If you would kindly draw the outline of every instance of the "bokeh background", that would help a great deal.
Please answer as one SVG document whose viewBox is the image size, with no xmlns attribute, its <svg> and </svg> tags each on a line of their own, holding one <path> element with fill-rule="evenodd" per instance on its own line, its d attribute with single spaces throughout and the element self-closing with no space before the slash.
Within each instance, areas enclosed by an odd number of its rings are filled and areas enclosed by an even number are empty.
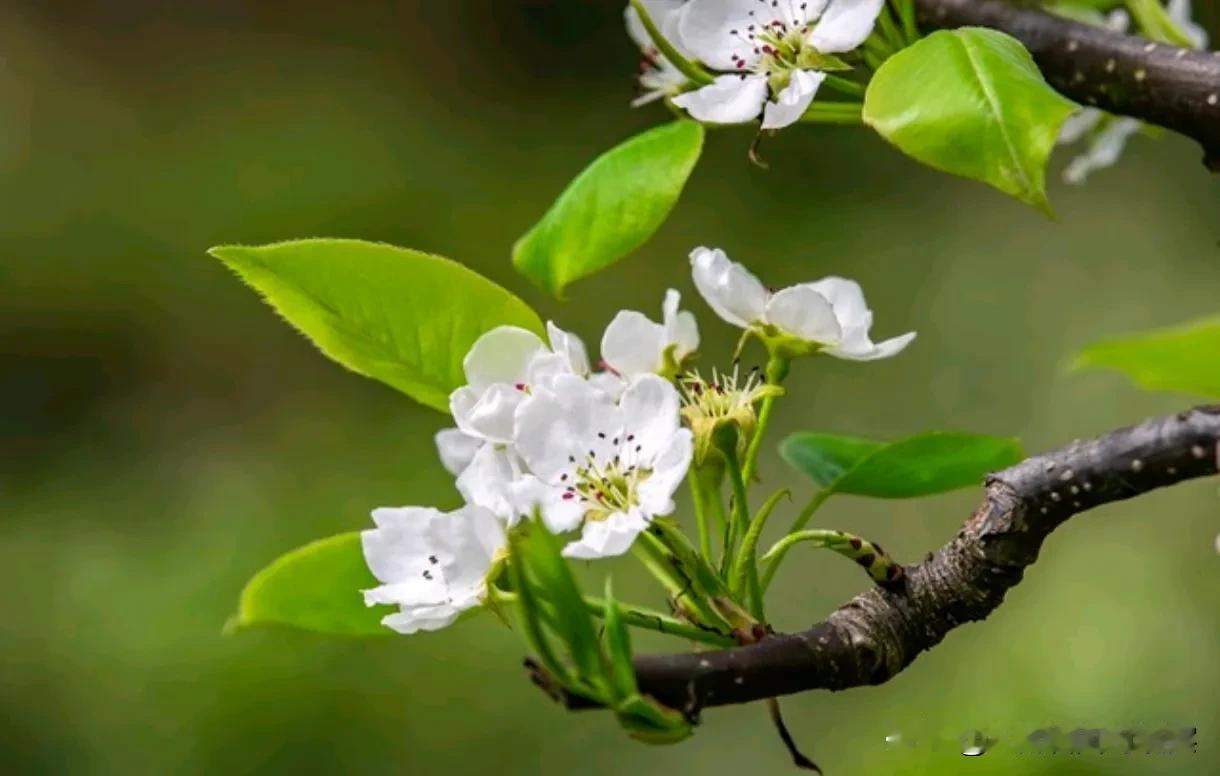
<svg viewBox="0 0 1220 776">
<path fill-rule="evenodd" d="M 921 333 L 903 356 L 877 364 L 801 363 L 778 417 L 782 426 L 890 437 L 945 427 L 1019 436 L 1032 452 L 1191 405 L 1195 398 L 1141 393 L 1114 375 L 1070 372 L 1071 356 L 1090 341 L 1215 313 L 1220 302 L 1220 190 L 1199 164 L 1199 150 L 1180 138 L 1135 138 L 1122 164 L 1076 189 L 1052 181 L 1053 222 L 987 188 L 920 169 L 865 131 L 797 126 L 765 144 L 766 172 L 748 163 L 749 130 L 714 131 L 682 201 L 655 240 L 615 269 L 575 285 L 565 305 L 543 297 L 511 270 L 509 248 L 578 169 L 613 143 L 666 118 L 662 108 L 628 110 L 636 55 L 621 29 L 621 2 L 121 2 L 9 1 L 0 10 L 0 761 L 6 774 L 385 773 L 606 774 L 788 772 L 791 767 L 760 706 L 710 711 L 693 741 L 659 750 L 627 741 L 608 716 L 563 714 L 524 680 L 519 641 L 489 617 L 433 635 L 353 642 L 271 630 L 221 636 L 244 582 L 275 555 L 318 537 L 365 526 L 373 506 L 456 502 L 430 440 L 445 419 L 324 360 L 203 251 L 212 244 L 335 235 L 382 240 L 451 256 L 504 284 L 594 344 L 615 310 L 632 306 L 656 315 L 665 288 L 680 288 L 703 323 L 707 366 L 727 359 L 733 335 L 693 296 L 685 255 L 695 244 L 721 245 L 777 286 L 834 272 L 860 278 L 878 315 L 877 334 Z M 964 627 L 886 686 L 787 699 L 787 718 L 799 741 L 832 774 L 903 773 L 1198 774 L 1220 773 L 1220 562 L 1212 543 L 1220 524 L 1218 483 L 1201 480 L 1075 519 L 1049 540 L 1042 558 L 989 621 Z M 979 497 L 966 492 L 912 502 L 831 501 L 819 523 L 862 532 L 910 563 L 949 538 Z M 1019 755 L 1029 731 L 1047 727 L 1199 728 L 1195 755 Z M 862 588 L 861 574 L 835 557 L 808 552 L 784 569 L 771 611 L 781 629 L 805 627 Z M 622 595 L 659 606 L 659 597 L 628 563 L 589 569 L 591 585 L 612 570 Z M 962 758 L 957 737 L 974 728 L 1000 740 L 985 757 Z M 809 490 L 771 453 L 765 460 L 766 483 Z"/>
</svg>

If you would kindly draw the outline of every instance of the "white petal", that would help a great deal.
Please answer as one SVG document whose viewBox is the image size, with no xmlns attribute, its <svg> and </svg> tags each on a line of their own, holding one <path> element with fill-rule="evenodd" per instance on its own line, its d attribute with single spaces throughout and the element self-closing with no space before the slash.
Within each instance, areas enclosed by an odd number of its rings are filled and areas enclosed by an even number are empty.
<svg viewBox="0 0 1220 776">
<path fill-rule="evenodd" d="M 761 18 L 761 11 L 767 7 L 757 0 L 690 0 L 677 16 L 677 29 L 678 37 L 684 49 L 713 69 L 722 70 L 736 70 L 740 61 L 748 67 L 760 59 L 756 44 L 749 38 L 751 26 L 758 28 L 771 20 Z"/>
<path fill-rule="evenodd" d="M 515 446 L 531 471 L 540 478 L 552 484 L 565 472 L 570 472 L 574 465 L 571 459 L 583 462 L 591 450 L 601 456 L 609 447 L 609 439 L 617 436 L 622 423 L 622 414 L 611 398 L 585 380 L 572 376 L 559 376 L 551 390 L 539 390 L 522 402 L 516 414 L 514 437 Z"/>
<path fill-rule="evenodd" d="M 692 435 L 689 429 L 682 428 L 670 438 L 667 444 L 654 459 L 651 466 L 652 473 L 638 488 L 637 495 L 641 511 L 647 515 L 668 515 L 675 509 L 672 497 L 686 475 L 690 465 L 693 447 Z"/>
<path fill-rule="evenodd" d="M 1081 185 L 1092 172 L 1114 165 L 1121 155 L 1129 138 L 1142 128 L 1142 123 L 1134 119 L 1107 116 L 1103 127 L 1090 141 L 1086 151 L 1074 159 L 1063 172 L 1063 177 L 1066 182 Z"/>
<path fill-rule="evenodd" d="M 454 475 L 459 475 L 470 463 L 477 451 L 484 443 L 481 438 L 469 435 L 457 428 L 447 428 L 437 432 L 434 438 L 442 464 L 448 472 Z"/>
<path fill-rule="evenodd" d="M 422 549 L 426 542 L 429 524 L 444 517 L 439 510 L 427 507 L 408 507 L 392 508 L 384 507 L 373 510 L 372 515 L 376 528 L 362 532 L 362 544 L 366 562 L 375 577 L 388 585 L 419 580 L 423 579 L 421 572 L 427 568 L 426 553 Z"/>
<path fill-rule="evenodd" d="M 1106 17 L 1105 27 L 1113 32 L 1126 33 L 1130 25 L 1130 17 L 1127 11 L 1121 7 L 1110 12 Z M 1171 6 L 1174 0 L 1170 0 Z"/>
<path fill-rule="evenodd" d="M 442 629 L 453 623 L 460 614 L 460 610 L 450 605 L 439 605 L 441 606 L 404 608 L 401 612 L 389 615 L 380 620 L 382 624 L 402 634 L 407 635 L 422 631 L 433 631 Z"/>
<path fill-rule="evenodd" d="M 822 295 L 807 285 L 798 285 L 778 291 L 768 302 L 766 310 L 766 321 L 791 335 L 809 342 L 831 345 L 839 343 L 841 331 L 830 302 Z"/>
<path fill-rule="evenodd" d="M 853 50 L 863 43 L 871 33 L 885 0 L 832 0 L 818 21 L 809 38 L 811 44 L 819 51 L 825 53 L 837 53 Z"/>
<path fill-rule="evenodd" d="M 648 522 L 637 509 L 633 509 L 628 513 L 615 513 L 602 520 L 586 521 L 580 540 L 567 545 L 561 553 L 566 557 L 580 559 L 594 559 L 618 556 L 626 552 L 639 534 L 647 528 Z"/>
<path fill-rule="evenodd" d="M 908 333 L 886 340 L 878 344 L 874 345 L 865 338 L 867 344 L 862 347 L 857 346 L 850 348 L 844 346 L 827 348 L 824 352 L 829 355 L 846 360 L 863 361 L 871 361 L 890 357 L 896 355 L 904 349 L 917 337 L 915 332 Z"/>
<path fill-rule="evenodd" d="M 698 121 L 719 124 L 732 124 L 750 121 L 759 115 L 767 98 L 768 86 L 765 76 L 720 75 L 710 84 L 674 97 L 673 103 L 682 108 Z"/>
<path fill-rule="evenodd" d="M 606 394 L 612 401 L 617 402 L 623 392 L 627 386 L 627 381 L 621 376 L 610 371 L 603 371 L 591 375 L 588 379 L 589 384 L 596 389 Z"/>
<path fill-rule="evenodd" d="M 482 446 L 473 458 L 472 462 L 457 478 L 456 487 L 467 503 L 483 507 L 511 525 L 519 515 L 510 498 L 510 489 L 517 476 L 517 469 L 510 458 L 516 454 L 496 444 L 489 443 Z"/>
<path fill-rule="evenodd" d="M 768 102 L 765 107 L 762 125 L 762 129 L 779 129 L 790 125 L 798 121 L 808 108 L 826 74 L 818 71 L 799 70 L 792 73 L 791 81 L 779 94 L 776 100 Z"/>
<path fill-rule="evenodd" d="M 835 276 L 829 276 L 815 282 L 804 284 L 818 293 L 831 303 L 836 318 L 845 335 L 849 328 L 863 326 L 866 333 L 871 322 L 871 312 L 868 307 L 862 290 L 859 284 L 852 280 Z"/>
<path fill-rule="evenodd" d="M 675 355 L 679 360 L 698 349 L 700 341 L 696 319 L 691 312 L 679 310 L 681 296 L 679 292 L 673 289 L 668 289 L 663 304 L 663 323 L 667 345 L 675 345 Z"/>
<path fill-rule="evenodd" d="M 623 422 L 623 435 L 620 442 L 624 460 L 651 468 L 651 462 L 658 456 L 678 430 L 681 421 L 679 413 L 680 399 L 676 389 L 666 380 L 655 375 L 647 374 L 636 378 L 625 391 L 620 400 Z"/>
<path fill-rule="evenodd" d="M 531 332 L 514 326 L 500 326 L 481 336 L 472 346 L 465 358 L 463 364 L 468 383 L 471 387 L 480 392 L 497 383 L 512 385 L 524 382 L 530 360 L 545 348 L 541 340 Z"/>
<path fill-rule="evenodd" d="M 1086 107 L 1073 114 L 1061 124 L 1057 139 L 1057 144 L 1064 145 L 1076 142 L 1090 132 L 1103 120 L 1105 113 L 1099 109 Z"/>
<path fill-rule="evenodd" d="M 526 382 L 531 390 L 545 389 L 551 386 L 560 375 L 573 375 L 570 360 L 565 356 L 558 353 L 547 352 L 536 356 L 531 360 L 527 373 Z"/>
<path fill-rule="evenodd" d="M 1167 13 L 1171 20 L 1175 22 L 1192 42 L 1195 48 L 1200 49 L 1206 48 L 1209 39 L 1206 29 L 1193 21 L 1191 0 L 1168 0 L 1167 7 Z"/>
<path fill-rule="evenodd" d="M 601 343 L 602 358 L 606 364 L 620 374 L 627 377 L 658 371 L 662 365 L 662 355 L 666 345 L 664 326 L 652 321 L 639 312 L 625 310 L 619 312 L 607 327 Z"/>
<path fill-rule="evenodd" d="M 508 384 L 499 383 L 491 385 L 480 396 L 475 389 L 468 386 L 455 390 L 450 397 L 450 410 L 459 429 L 468 435 L 503 443 L 511 441 L 512 437 L 514 412 L 525 396 L 523 392 Z"/>
<path fill-rule="evenodd" d="M 680 10 L 685 0 L 642 0 L 642 4 L 653 22 L 663 31 L 670 16 Z M 628 3 L 624 15 L 628 34 L 641 49 L 647 51 L 656 49 L 652 40 L 634 8 Z M 675 42 L 670 38 L 671 43 Z"/>
<path fill-rule="evenodd" d="M 564 331 L 548 321 L 547 330 L 552 352 L 564 357 L 572 373 L 585 377 L 590 372 L 590 367 L 586 349 L 582 340 L 574 334 Z"/>
<path fill-rule="evenodd" d="M 562 533 L 574 530 L 579 526 L 584 516 L 585 508 L 576 497 L 564 498 L 565 488 L 547 484 L 530 474 L 513 483 L 512 496 L 515 505 L 520 514 L 532 515 L 536 509 L 541 512 L 542 521 L 552 533 Z"/>
<path fill-rule="evenodd" d="M 741 264 L 730 261 L 722 250 L 699 247 L 690 253 L 694 285 L 711 308 L 725 321 L 743 328 L 763 319 L 769 294 L 760 281 Z"/>
</svg>

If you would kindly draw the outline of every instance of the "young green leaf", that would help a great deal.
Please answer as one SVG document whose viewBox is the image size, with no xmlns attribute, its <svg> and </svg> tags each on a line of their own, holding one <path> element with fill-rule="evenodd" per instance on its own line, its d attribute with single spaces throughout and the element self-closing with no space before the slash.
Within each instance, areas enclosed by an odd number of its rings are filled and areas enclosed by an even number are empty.
<svg viewBox="0 0 1220 776">
<path fill-rule="evenodd" d="M 890 57 L 874 75 L 865 98 L 863 120 L 906 154 L 936 169 L 987 183 L 1051 215 L 1045 192 L 1045 169 L 1062 123 L 1077 107 L 1056 92 L 1045 81 L 1025 47 L 1013 37 L 991 29 L 963 28 L 936 32 Z"/>
<path fill-rule="evenodd" d="M 986 474 L 1010 466 L 1025 457 L 1016 439 L 957 432 L 931 432 L 886 444 L 856 438 L 809 432 L 790 435 L 781 445 L 781 455 L 794 467 L 810 476 L 819 486 L 832 492 L 882 498 L 911 498 L 944 492 L 980 483 Z"/>
<path fill-rule="evenodd" d="M 619 606 L 613 595 L 611 580 L 607 577 L 605 587 L 605 594 L 603 615 L 608 672 L 615 699 L 624 699 L 636 694 L 637 689 L 632 658 L 631 640 Z"/>
<path fill-rule="evenodd" d="M 1220 399 L 1220 317 L 1212 317 L 1178 327 L 1154 331 L 1127 338 L 1098 343 L 1084 350 L 1074 363 L 1077 368 L 1100 367 L 1120 372 L 1145 389 L 1183 392 Z"/>
<path fill-rule="evenodd" d="M 316 541 L 281 556 L 253 577 L 241 594 L 238 612 L 227 622 L 226 631 L 233 631 L 259 625 L 280 625 L 324 634 L 353 636 L 392 635 L 393 631 L 380 624 L 382 617 L 395 611 L 395 607 L 385 606 L 366 607 L 361 592 L 379 584 L 365 564 L 359 532 L 350 532 Z"/>
<path fill-rule="evenodd" d="M 682 119 L 647 131 L 604 153 L 574 179 L 537 224 L 514 245 L 513 262 L 517 269 L 532 281 L 558 298 L 567 284 L 598 271 L 637 249 L 658 229 L 673 208 L 701 152 L 704 130 L 699 123 Z"/>
<path fill-rule="evenodd" d="M 340 239 L 308 239 L 258 247 L 220 246 L 208 252 L 226 264 L 326 355 L 356 373 L 382 381 L 430 407 L 447 412 L 449 392 L 465 382 L 462 366 L 464 356 L 478 336 L 499 325 L 515 325 L 541 334 L 543 327 L 536 313 L 514 295 L 466 267 L 445 258 L 379 243 Z"/>
<path fill-rule="evenodd" d="M 550 623 L 557 636 L 563 641 L 583 682 L 587 683 L 599 695 L 607 689 L 600 647 L 592 618 L 575 579 L 561 554 L 559 543 L 541 522 L 537 521 L 516 548 L 521 552 L 514 560 L 523 560 L 528 574 L 532 575 L 538 586 L 538 595 L 550 606 L 554 616 Z"/>
</svg>

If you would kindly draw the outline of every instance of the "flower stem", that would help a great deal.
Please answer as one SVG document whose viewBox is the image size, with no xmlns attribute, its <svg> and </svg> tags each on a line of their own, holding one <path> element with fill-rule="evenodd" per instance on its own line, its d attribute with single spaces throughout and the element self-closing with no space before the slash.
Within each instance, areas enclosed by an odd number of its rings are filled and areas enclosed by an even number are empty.
<svg viewBox="0 0 1220 776">
<path fill-rule="evenodd" d="M 761 450 L 762 443 L 769 426 L 776 396 L 768 395 L 763 398 L 759 412 L 758 422 L 748 445 L 742 470 L 742 481 L 747 484 L 751 482 L 756 470 L 758 457 Z M 766 374 L 767 382 L 772 385 L 780 385 L 789 373 L 790 363 L 787 359 L 777 356 L 772 356 L 767 363 Z"/>
<path fill-rule="evenodd" d="M 732 486 L 733 502 L 732 515 L 729 524 L 728 538 L 725 544 L 725 555 L 722 561 L 722 574 L 727 577 L 731 573 L 737 537 L 744 537 L 748 529 L 749 519 L 746 487 L 742 468 L 738 460 L 735 441 L 721 445 L 721 450 L 726 462 L 726 469 Z"/>
<path fill-rule="evenodd" d="M 775 544 L 766 554 L 763 559 L 769 563 L 767 580 L 768 584 L 788 551 L 798 543 L 809 542 L 818 547 L 825 548 L 852 560 L 864 568 L 874 582 L 884 586 L 899 584 L 903 575 L 902 567 L 894 561 L 876 544 L 846 532 L 831 530 L 807 530 L 790 534 Z"/>
<path fill-rule="evenodd" d="M 905 46 L 905 38 L 899 30 L 888 4 L 883 4 L 877 20 L 877 30 L 883 38 L 890 49 L 894 54 Z"/>
<path fill-rule="evenodd" d="M 855 80 L 832 74 L 827 74 L 823 82 L 826 87 L 831 88 L 843 94 L 859 97 L 863 97 L 867 89 L 866 85 Z"/>
<path fill-rule="evenodd" d="M 788 532 L 789 536 L 797 534 L 802 531 L 812 517 L 824 502 L 835 492 L 831 489 L 825 488 L 815 492 L 794 521 Z M 762 588 L 765 593 L 779 568 L 778 558 L 769 562 L 763 574 Z"/>
<path fill-rule="evenodd" d="M 711 559 L 711 542 L 707 512 L 707 496 L 696 467 L 692 467 L 689 471 L 687 476 L 696 520 L 700 553 L 706 559 Z"/>
<path fill-rule="evenodd" d="M 913 44 L 921 38 L 917 23 L 914 4 L 914 0 L 893 0 L 896 7 L 906 41 L 907 45 Z"/>
<path fill-rule="evenodd" d="M 684 75 L 693 82 L 699 85 L 706 85 L 712 83 L 713 79 L 711 75 L 682 55 L 668 40 L 659 29 L 640 0 L 630 0 L 630 4 L 635 10 L 654 45 L 660 53 Z"/>
<path fill-rule="evenodd" d="M 767 520 L 780 500 L 791 494 L 786 490 L 780 490 L 769 497 L 753 518 L 743 539 L 735 561 L 730 571 L 729 586 L 733 595 L 739 597 L 745 596 L 748 602 L 751 615 L 761 622 L 765 621 L 762 590 L 758 574 L 756 552 L 758 543 Z"/>
<path fill-rule="evenodd" d="M 621 619 L 628 625 L 715 646 L 732 646 L 736 641 L 730 636 L 696 626 L 657 611 L 629 604 L 618 602 Z M 584 600 L 591 614 L 596 617 L 603 618 L 605 611 L 605 601 L 596 597 L 586 596 Z"/>
<path fill-rule="evenodd" d="M 733 646 L 737 641 L 730 636 L 695 626 L 672 616 L 644 607 L 616 601 L 622 621 L 628 625 L 715 646 Z M 592 596 L 584 596 L 583 600 L 588 611 L 591 615 L 600 619 L 605 618 L 606 604 L 604 599 Z M 497 604 L 515 603 L 518 599 L 517 593 L 496 588 L 491 592 Z"/>
<path fill-rule="evenodd" d="M 659 538 L 648 531 L 643 531 L 632 545 L 632 551 L 645 567 L 659 580 L 669 593 L 673 606 L 681 613 L 689 613 L 691 622 L 700 622 L 711 630 L 722 627 L 727 629 L 731 627 L 699 593 L 695 588 L 694 581 L 684 573 L 678 560 Z"/>
<path fill-rule="evenodd" d="M 862 102 L 835 102 L 823 101 L 813 103 L 799 119 L 800 123 L 812 123 L 844 125 L 858 125 L 862 123 Z"/>
</svg>

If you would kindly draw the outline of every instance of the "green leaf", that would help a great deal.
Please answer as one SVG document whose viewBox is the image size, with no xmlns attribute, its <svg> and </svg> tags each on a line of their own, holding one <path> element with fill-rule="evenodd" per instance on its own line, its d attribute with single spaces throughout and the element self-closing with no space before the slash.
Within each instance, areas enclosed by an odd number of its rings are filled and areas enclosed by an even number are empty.
<svg viewBox="0 0 1220 776">
<path fill-rule="evenodd" d="M 517 545 L 520 553 L 514 560 L 523 560 L 527 571 L 537 583 L 538 592 L 553 609 L 554 616 L 549 624 L 567 649 L 579 673 L 579 678 L 590 686 L 599 696 L 608 689 L 601 652 L 592 618 L 575 579 L 561 553 L 559 543 L 540 521 L 535 521 L 530 527 L 529 534 Z"/>
<path fill-rule="evenodd" d="M 957 432 L 930 432 L 890 443 L 811 432 L 790 435 L 781 445 L 781 454 L 794 467 L 807 474 L 820 486 L 833 492 L 881 498 L 911 498 L 944 492 L 981 483 L 985 475 L 1016 463 L 1025 456 L 1016 439 Z"/>
<path fill-rule="evenodd" d="M 513 264 L 529 279 L 558 298 L 567 284 L 600 270 L 640 247 L 661 225 L 674 206 L 700 154 L 704 135 L 703 127 L 695 122 L 683 120 L 656 127 L 632 138 L 603 154 L 574 179 L 539 222 L 514 245 Z"/>
<path fill-rule="evenodd" d="M 605 585 L 604 612 L 603 616 L 608 674 L 615 699 L 624 699 L 638 692 L 632 660 L 631 639 L 621 611 L 613 594 L 611 579 L 607 577 Z"/>
<path fill-rule="evenodd" d="M 396 611 L 392 606 L 365 607 L 361 591 L 379 585 L 364 561 L 360 532 L 350 532 L 316 541 L 281 556 L 253 577 L 242 592 L 238 611 L 225 626 L 229 632 L 260 625 L 279 625 L 326 634 L 351 636 L 390 635 L 394 632 L 380 624 L 381 618 Z"/>
<path fill-rule="evenodd" d="M 1119 371 L 1144 389 L 1173 391 L 1220 398 L 1220 317 L 1212 317 L 1178 327 L 1150 332 L 1132 337 L 1099 343 L 1084 350 L 1076 359 L 1075 368 L 1098 367 Z"/>
<path fill-rule="evenodd" d="M 543 327 L 537 315 L 520 299 L 470 269 L 445 258 L 379 243 L 337 239 L 308 239 L 258 247 L 220 246 L 208 252 L 226 264 L 326 355 L 356 373 L 382 381 L 426 405 L 447 412 L 449 392 L 465 383 L 461 362 L 475 339 L 498 325 L 515 325 L 541 334 Z"/>
<path fill-rule="evenodd" d="M 863 120 L 906 154 L 936 169 L 987 183 L 1051 215 L 1045 192 L 1045 169 L 1061 124 L 1077 107 L 1047 85 L 1025 47 L 1015 38 L 988 28 L 963 28 L 949 31 L 937 31 L 889 58 L 875 73 L 865 97 Z"/>
</svg>

